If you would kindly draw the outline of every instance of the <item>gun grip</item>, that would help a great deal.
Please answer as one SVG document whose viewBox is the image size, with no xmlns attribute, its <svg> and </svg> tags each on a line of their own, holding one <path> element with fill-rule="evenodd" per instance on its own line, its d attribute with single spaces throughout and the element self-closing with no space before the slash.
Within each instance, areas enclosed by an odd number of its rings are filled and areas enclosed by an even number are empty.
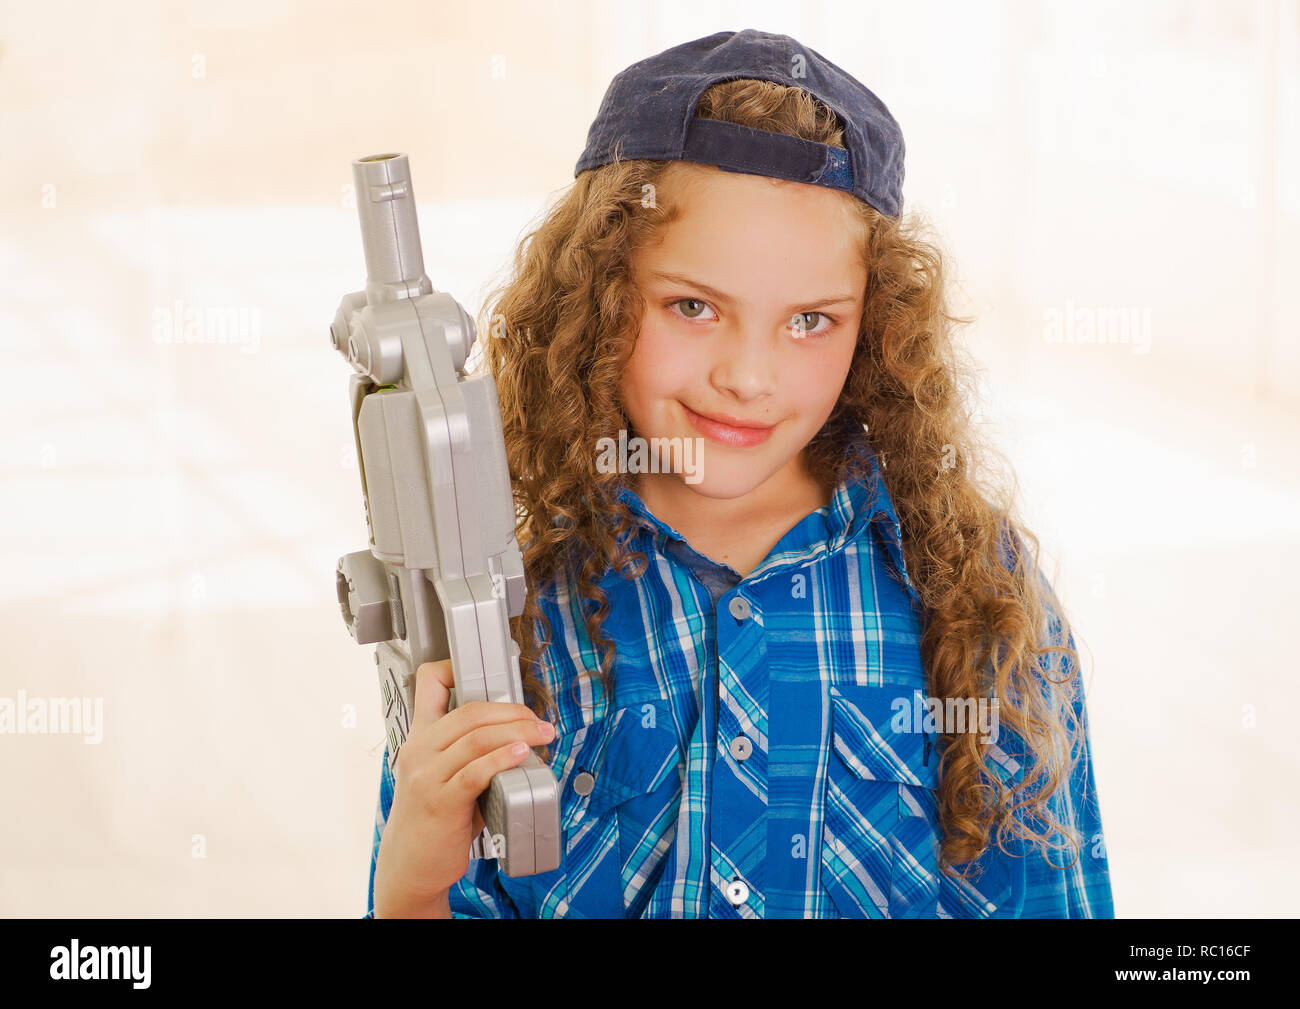
<svg viewBox="0 0 1300 1009">
<path fill-rule="evenodd" d="M 512 877 L 532 875 L 552 871 L 560 866 L 560 832 L 558 803 L 544 801 L 543 797 L 554 793 L 554 778 L 550 769 L 535 753 L 530 753 L 522 764 L 497 774 L 479 800 L 479 808 L 485 823 L 484 831 L 471 845 L 471 858 L 497 858 L 503 872 Z M 449 692 L 448 713 L 458 705 L 454 686 Z"/>
</svg>

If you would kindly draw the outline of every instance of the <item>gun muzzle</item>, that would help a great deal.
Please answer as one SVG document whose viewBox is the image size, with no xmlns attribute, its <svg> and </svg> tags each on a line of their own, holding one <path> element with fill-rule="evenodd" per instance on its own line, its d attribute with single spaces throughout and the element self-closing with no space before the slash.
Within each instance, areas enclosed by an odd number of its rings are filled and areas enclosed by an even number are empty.
<svg viewBox="0 0 1300 1009">
<path fill-rule="evenodd" d="M 367 274 L 367 298 L 370 305 L 433 293 L 433 287 L 425 274 L 408 158 L 405 153 L 389 153 L 360 158 L 352 162 L 355 193 L 360 220 Z"/>
</svg>

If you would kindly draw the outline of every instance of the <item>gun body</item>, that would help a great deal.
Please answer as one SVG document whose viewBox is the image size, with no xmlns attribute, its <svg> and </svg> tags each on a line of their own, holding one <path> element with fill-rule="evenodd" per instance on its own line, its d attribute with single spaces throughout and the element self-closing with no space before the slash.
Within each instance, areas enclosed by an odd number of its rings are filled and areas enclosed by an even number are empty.
<svg viewBox="0 0 1300 1009">
<path fill-rule="evenodd" d="M 477 700 L 523 703 L 518 647 L 511 637 L 508 618 L 522 613 L 527 589 L 515 531 L 515 513 L 495 385 L 490 375 L 464 378 L 461 372 L 475 338 L 473 321 L 449 294 L 436 292 L 425 275 L 407 156 L 389 153 L 352 162 L 368 275 L 367 289 L 343 297 L 331 329 L 331 344 L 353 364 L 349 395 L 370 540 L 369 549 L 344 556 L 338 563 L 336 581 L 344 621 L 359 644 L 374 643 L 391 766 L 395 767 L 413 714 L 415 670 L 424 662 L 451 659 L 455 681 L 451 706 Z M 471 857 L 496 857 L 507 875 L 523 877 L 559 867 L 559 792 L 553 773 L 534 753 L 522 765 L 498 774 L 479 801 L 486 827 L 471 849 Z"/>
</svg>

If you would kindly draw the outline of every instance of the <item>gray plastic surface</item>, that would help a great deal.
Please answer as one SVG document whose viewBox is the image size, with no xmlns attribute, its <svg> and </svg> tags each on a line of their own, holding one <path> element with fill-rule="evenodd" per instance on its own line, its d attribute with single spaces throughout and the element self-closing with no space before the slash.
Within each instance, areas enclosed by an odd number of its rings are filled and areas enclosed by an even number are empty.
<svg viewBox="0 0 1300 1009">
<path fill-rule="evenodd" d="M 368 274 L 366 290 L 343 297 L 331 328 L 331 343 L 353 366 L 349 394 L 371 549 L 346 555 L 337 562 L 336 583 L 343 619 L 359 644 L 373 643 L 391 763 L 395 769 L 414 708 L 414 671 L 423 663 L 451 658 L 455 682 L 452 704 L 480 701 L 524 702 L 516 643 L 511 639 L 508 620 L 522 612 L 527 589 L 515 531 L 515 514 L 495 384 L 490 376 L 465 378 L 461 372 L 475 337 L 473 321 L 450 295 L 435 291 L 425 275 L 408 161 L 403 153 L 357 159 L 352 166 Z M 534 752 L 523 764 L 497 775 L 479 801 L 486 828 L 472 846 L 471 857 L 496 857 L 507 876 L 522 876 L 551 871 L 560 865 L 559 792 L 553 773 Z"/>
</svg>

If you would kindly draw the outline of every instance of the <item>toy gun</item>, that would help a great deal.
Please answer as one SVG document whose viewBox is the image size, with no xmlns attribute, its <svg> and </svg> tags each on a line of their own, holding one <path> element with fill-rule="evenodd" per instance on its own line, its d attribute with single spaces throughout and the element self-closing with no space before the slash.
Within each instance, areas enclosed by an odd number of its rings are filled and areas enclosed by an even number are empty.
<svg viewBox="0 0 1300 1009">
<path fill-rule="evenodd" d="M 461 373 L 475 338 L 474 322 L 449 294 L 435 291 L 425 273 L 407 155 L 383 154 L 354 160 L 352 167 L 368 276 L 366 290 L 344 295 L 331 328 L 331 343 L 353 366 L 349 396 L 370 541 L 369 549 L 339 558 L 336 589 L 344 621 L 358 644 L 374 643 L 391 766 L 395 767 L 414 712 L 415 670 L 425 662 L 451 659 L 455 685 L 448 707 L 476 700 L 524 703 L 517 645 L 511 638 L 508 618 L 522 613 L 527 589 L 515 529 L 515 513 L 495 383 L 489 374 L 469 379 Z M 471 858 L 497 858 L 506 875 L 523 877 L 559 867 L 559 794 L 554 774 L 534 752 L 522 765 L 499 773 L 478 801 L 486 826 L 471 848 Z"/>
</svg>

